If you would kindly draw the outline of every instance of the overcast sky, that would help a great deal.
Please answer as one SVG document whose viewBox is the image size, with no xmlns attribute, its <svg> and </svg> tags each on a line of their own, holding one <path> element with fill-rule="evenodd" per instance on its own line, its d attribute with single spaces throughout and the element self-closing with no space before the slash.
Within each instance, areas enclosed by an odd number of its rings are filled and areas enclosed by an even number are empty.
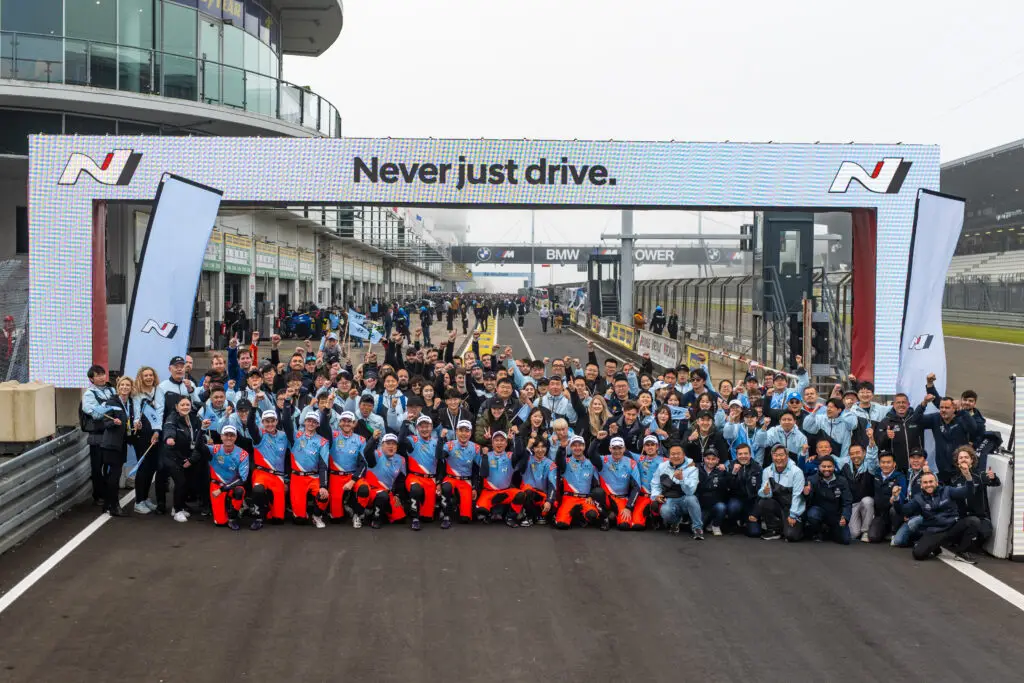
<svg viewBox="0 0 1024 683">
<path fill-rule="evenodd" d="M 1024 137 L 1024 2 L 996 0 L 861 0 L 853 4 L 806 0 L 709 2 L 702 0 L 344 0 L 345 24 L 338 42 L 320 58 L 285 58 L 285 78 L 327 96 L 341 111 L 345 136 L 566 138 L 631 140 L 895 142 L 940 144 L 943 162 Z M 596 239 L 605 222 L 567 217 L 545 219 L 547 230 L 581 239 Z M 493 226 L 473 216 L 474 227 L 518 241 L 528 238 L 528 221 L 495 218 Z"/>
</svg>

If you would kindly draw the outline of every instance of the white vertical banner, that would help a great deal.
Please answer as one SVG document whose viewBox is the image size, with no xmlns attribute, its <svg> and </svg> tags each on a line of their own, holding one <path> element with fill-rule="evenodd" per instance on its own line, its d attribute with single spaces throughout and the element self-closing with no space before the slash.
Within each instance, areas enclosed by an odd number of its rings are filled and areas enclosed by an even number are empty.
<svg viewBox="0 0 1024 683">
<path fill-rule="evenodd" d="M 910 252 L 897 381 L 897 391 L 908 394 L 912 405 L 924 400 L 927 375 L 936 374 L 935 388 L 943 395 L 946 389 L 946 361 L 942 323 L 942 306 L 946 275 L 962 230 L 965 212 L 965 200 L 926 190 L 919 190 L 917 200 Z"/>
<path fill-rule="evenodd" d="M 127 325 L 122 360 L 122 373 L 133 377 L 141 366 L 165 368 L 172 357 L 185 355 L 188 348 L 193 309 L 207 243 L 213 230 L 223 192 L 167 173 L 159 185 L 143 244 Z"/>
</svg>

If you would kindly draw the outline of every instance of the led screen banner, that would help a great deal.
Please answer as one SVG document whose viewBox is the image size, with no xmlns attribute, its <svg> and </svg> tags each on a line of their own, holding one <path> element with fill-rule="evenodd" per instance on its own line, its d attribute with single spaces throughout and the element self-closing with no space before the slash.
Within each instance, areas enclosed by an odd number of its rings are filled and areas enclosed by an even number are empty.
<svg viewBox="0 0 1024 683">
<path fill-rule="evenodd" d="M 224 202 L 324 203 L 333 202 L 395 206 L 658 208 L 839 210 L 865 207 L 877 212 L 875 385 L 884 394 L 895 389 L 910 241 L 917 189 L 939 189 L 939 149 L 935 146 L 895 145 L 388 139 L 324 139 L 34 135 L 30 137 L 30 370 L 32 378 L 62 386 L 84 386 L 91 359 L 91 293 L 80 284 L 91 281 L 91 208 L 93 200 L 152 201 L 163 173 L 172 173 L 224 190 Z M 45 341 L 60 337 L 72 328 L 81 343 L 58 353 Z M 225 272 L 244 264 L 235 263 L 232 240 L 225 234 Z"/>
<path fill-rule="evenodd" d="M 172 357 L 186 355 L 190 336 L 193 306 L 206 251 L 221 202 L 221 192 L 174 176 L 168 176 L 160 185 L 156 194 L 156 201 L 145 236 L 126 328 L 122 366 L 125 375 L 133 378 L 141 367 L 165 368 Z"/>
</svg>

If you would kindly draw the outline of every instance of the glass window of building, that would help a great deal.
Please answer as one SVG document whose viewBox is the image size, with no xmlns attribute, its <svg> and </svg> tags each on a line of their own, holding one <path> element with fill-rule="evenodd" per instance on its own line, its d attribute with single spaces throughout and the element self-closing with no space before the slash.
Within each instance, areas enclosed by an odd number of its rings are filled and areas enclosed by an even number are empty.
<svg viewBox="0 0 1024 683">
<path fill-rule="evenodd" d="M 221 93 L 222 81 L 221 22 L 209 19 L 205 15 L 200 17 L 199 24 L 199 44 L 201 99 L 209 103 L 220 103 L 222 98 Z"/>
<path fill-rule="evenodd" d="M 119 135 L 160 135 L 160 130 L 159 126 L 127 121 L 118 121 L 117 127 Z"/>
<path fill-rule="evenodd" d="M 245 0 L 245 16 L 244 25 L 245 31 L 251 35 L 258 37 L 259 33 L 260 19 L 259 15 L 261 10 L 260 5 L 252 0 Z"/>
<path fill-rule="evenodd" d="M 107 88 L 117 88 L 117 23 L 117 0 L 65 0 L 65 83 Z"/>
<path fill-rule="evenodd" d="M 25 111 L 10 111 L 0 110 L 0 154 L 28 155 L 28 135 L 35 133 L 62 134 L 62 121 L 60 115 Z"/>
<path fill-rule="evenodd" d="M 153 88 L 153 72 L 155 68 L 154 41 L 154 21 L 160 17 L 160 12 L 154 12 L 154 0 L 119 0 L 118 25 L 118 44 L 119 89 L 135 92 L 151 92 Z"/>
<path fill-rule="evenodd" d="M 91 117 L 68 115 L 65 118 L 65 134 L 94 135 L 112 135 L 116 134 L 116 121 L 112 119 L 106 119 Z"/>
<path fill-rule="evenodd" d="M 5 33 L 0 45 L 0 62 L 3 76 L 27 80 L 54 83 L 63 83 L 63 9 L 61 0 L 34 0 L 27 2 L 6 0 L 0 4 L 0 27 Z"/>
<path fill-rule="evenodd" d="M 241 28 L 225 25 L 223 29 L 222 56 L 225 66 L 222 71 L 223 103 L 234 107 L 245 108 L 245 90 L 243 69 L 245 64 L 244 59 L 244 33 Z"/>
<path fill-rule="evenodd" d="M 163 2 L 163 28 L 162 45 L 164 53 L 161 57 L 163 87 L 161 91 L 164 96 L 195 100 L 198 96 L 197 31 L 197 11 L 172 2 Z"/>
</svg>

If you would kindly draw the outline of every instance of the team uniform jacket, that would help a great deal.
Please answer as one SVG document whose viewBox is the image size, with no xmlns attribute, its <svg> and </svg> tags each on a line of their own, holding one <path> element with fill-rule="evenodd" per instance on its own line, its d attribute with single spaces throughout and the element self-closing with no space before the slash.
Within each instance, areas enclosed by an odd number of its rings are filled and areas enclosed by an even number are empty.
<svg viewBox="0 0 1024 683">
<path fill-rule="evenodd" d="M 440 439 L 435 437 L 428 439 L 424 439 L 417 434 L 406 437 L 400 444 L 399 451 L 407 457 L 407 469 L 408 473 L 430 478 L 440 483 L 444 476 L 443 461 L 443 451 L 446 444 Z"/>
<path fill-rule="evenodd" d="M 219 445 L 207 446 L 210 454 L 210 466 L 212 482 L 219 485 L 222 491 L 227 491 L 235 486 L 242 485 L 247 481 L 249 474 L 249 456 L 247 452 L 236 445 L 229 452 L 225 446 Z"/>
<path fill-rule="evenodd" d="M 598 475 L 599 468 L 596 456 L 592 459 L 588 457 L 578 459 L 572 456 L 567 457 L 565 449 L 559 448 L 556 457 L 556 467 L 557 479 L 554 483 L 556 494 L 560 499 L 562 495 L 570 495 L 585 496 L 589 495 L 593 487 L 600 485 Z M 561 481 L 562 487 L 557 487 L 557 480 Z"/>
<path fill-rule="evenodd" d="M 386 456 L 377 446 L 375 441 L 370 441 L 367 445 L 363 455 L 367 466 L 366 476 L 372 485 L 378 485 L 387 490 L 392 491 L 401 490 L 406 472 L 406 460 L 397 453 L 391 457 Z"/>
<path fill-rule="evenodd" d="M 278 429 L 272 434 L 263 429 L 262 425 L 256 425 L 255 410 L 250 412 L 247 424 L 249 434 L 251 435 L 254 447 L 254 464 L 256 468 L 265 470 L 280 475 L 287 475 L 288 469 L 286 464 L 289 447 L 289 437 L 283 430 Z"/>
<path fill-rule="evenodd" d="M 464 447 L 458 440 L 446 442 L 442 450 L 446 476 L 451 476 L 455 478 L 468 480 L 472 478 L 476 466 L 477 458 L 481 451 L 480 446 L 470 440 Z"/>
<path fill-rule="evenodd" d="M 357 474 L 360 468 L 362 454 L 366 446 L 366 439 L 354 433 L 346 437 L 339 429 L 333 432 L 333 441 L 330 451 L 330 469 L 334 472 L 350 474 Z"/>
<path fill-rule="evenodd" d="M 557 477 L 556 463 L 546 456 L 538 460 L 535 456 L 531 456 L 521 464 L 522 482 L 525 485 L 544 493 L 545 497 L 544 502 L 550 499 L 554 492 L 554 486 L 553 479 Z"/>
<path fill-rule="evenodd" d="M 292 458 L 295 469 L 294 474 L 319 478 L 321 487 L 327 487 L 328 464 L 330 457 L 330 446 L 328 440 L 318 434 L 308 435 L 303 433 L 295 437 L 291 445 Z"/>
<path fill-rule="evenodd" d="M 803 493 L 805 482 L 804 474 L 796 464 L 790 460 L 782 472 L 778 471 L 774 464 L 764 469 L 760 486 L 758 490 L 759 498 L 772 498 L 779 487 L 792 495 L 792 499 L 788 512 L 788 516 L 798 520 L 804 514 L 805 504 Z M 771 484 L 771 493 L 765 494 L 763 489 L 766 484 Z"/>
<path fill-rule="evenodd" d="M 522 451 L 515 453 L 504 451 L 500 453 L 492 451 L 487 454 L 478 454 L 476 458 L 478 481 L 474 481 L 474 488 L 498 491 L 511 488 L 513 476 L 521 465 L 522 461 L 526 456 L 526 452 Z"/>
</svg>

